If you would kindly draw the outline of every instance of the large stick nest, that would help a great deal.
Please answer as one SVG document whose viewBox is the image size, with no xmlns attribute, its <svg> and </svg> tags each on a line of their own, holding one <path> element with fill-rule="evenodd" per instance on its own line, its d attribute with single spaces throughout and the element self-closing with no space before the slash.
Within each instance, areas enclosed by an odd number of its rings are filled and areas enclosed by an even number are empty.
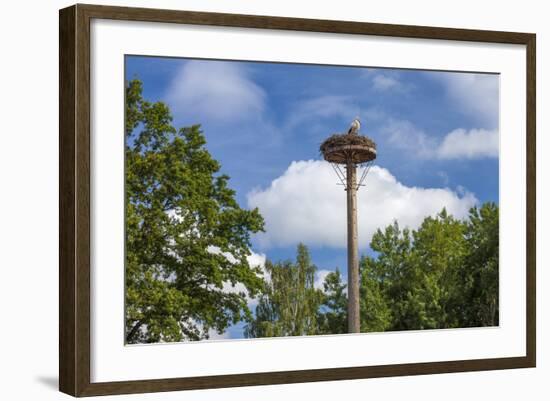
<svg viewBox="0 0 550 401">
<path fill-rule="evenodd" d="M 376 145 L 374 141 L 366 136 L 354 134 L 334 134 L 325 140 L 320 146 L 320 150 L 326 160 L 330 162 L 339 163 L 344 163 L 349 160 L 355 163 L 361 163 L 376 159 Z"/>
</svg>

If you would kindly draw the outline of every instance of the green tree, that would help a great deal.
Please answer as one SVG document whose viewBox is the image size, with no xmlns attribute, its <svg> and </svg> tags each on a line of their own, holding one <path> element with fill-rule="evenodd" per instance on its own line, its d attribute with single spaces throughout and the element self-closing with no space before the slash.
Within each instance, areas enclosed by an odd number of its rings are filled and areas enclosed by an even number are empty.
<svg viewBox="0 0 550 401">
<path fill-rule="evenodd" d="M 142 98 L 142 82 L 133 79 L 126 85 L 126 187 L 126 323 L 126 342 L 134 343 L 207 339 L 210 330 L 222 332 L 232 323 L 253 318 L 245 296 L 255 296 L 264 284 L 259 269 L 249 265 L 247 258 L 250 254 L 250 234 L 263 230 L 263 219 L 257 210 L 242 210 L 235 199 L 235 192 L 228 187 L 229 176 L 220 174 L 220 164 L 214 160 L 205 147 L 205 139 L 198 125 L 177 129 L 172 126 L 172 117 L 167 106 L 161 102 L 150 103 Z M 226 290 L 241 283 L 247 291 Z"/>
<path fill-rule="evenodd" d="M 388 300 L 385 295 L 383 278 L 376 267 L 376 262 L 371 257 L 362 257 L 360 263 L 360 308 L 361 332 L 379 332 L 387 330 L 390 326 L 392 322 L 392 315 Z"/>
<path fill-rule="evenodd" d="M 399 229 L 397 222 L 374 234 L 370 245 L 376 256 L 363 258 L 361 262 L 361 309 L 362 331 L 426 329 L 498 325 L 498 207 L 488 202 L 479 209 L 473 208 L 465 221 L 456 219 L 443 210 L 434 217 L 426 217 L 417 230 Z"/>
<path fill-rule="evenodd" d="M 467 244 L 465 238 L 465 223 L 449 215 L 444 208 L 436 217 L 427 217 L 419 228 L 414 233 L 414 242 L 413 255 L 419 273 L 419 294 L 424 309 L 422 318 L 419 323 L 420 328 L 440 328 L 457 327 L 458 323 L 455 309 L 457 296 L 462 291 L 460 280 L 463 272 L 464 260 L 467 250 Z"/>
<path fill-rule="evenodd" d="M 463 307 L 463 313 L 459 316 L 461 319 L 460 323 L 462 327 L 473 326 L 495 326 L 499 324 L 499 309 L 498 305 L 499 293 L 499 209 L 495 203 L 486 203 L 479 208 L 471 208 L 466 230 L 466 241 L 468 245 L 468 254 L 465 258 L 463 280 L 463 292 L 459 300 Z"/>
<path fill-rule="evenodd" d="M 412 250 L 413 244 L 410 231 L 407 229 L 401 230 L 398 224 L 395 220 L 394 223 L 386 227 L 383 231 L 378 229 L 372 238 L 370 246 L 375 253 L 375 258 L 364 258 L 361 268 L 362 277 L 361 284 L 361 293 L 366 295 L 375 290 L 375 296 L 381 297 L 384 301 L 377 301 L 381 312 L 373 311 L 373 305 L 367 305 L 365 300 L 361 318 L 363 320 L 379 321 L 375 327 L 392 330 L 403 330 L 411 328 L 417 328 L 421 318 L 422 308 L 417 289 L 420 273 L 413 262 Z M 366 330 L 374 331 L 374 327 L 365 327 Z M 368 307 L 369 309 L 370 319 L 366 316 Z"/>
<path fill-rule="evenodd" d="M 319 311 L 318 318 L 319 334 L 338 334 L 347 333 L 347 303 L 346 284 L 343 283 L 340 271 L 337 268 L 336 271 L 328 273 L 324 279 L 323 286 L 322 303 Z"/>
<path fill-rule="evenodd" d="M 322 300 L 322 292 L 314 288 L 314 283 L 316 267 L 312 264 L 308 249 L 305 245 L 298 244 L 296 262 L 288 261 L 274 263 L 266 261 L 266 272 L 269 277 L 263 292 L 260 296 L 255 314 L 255 319 L 247 324 L 244 331 L 245 336 L 249 338 L 262 337 L 297 336 L 318 334 L 317 314 Z"/>
</svg>

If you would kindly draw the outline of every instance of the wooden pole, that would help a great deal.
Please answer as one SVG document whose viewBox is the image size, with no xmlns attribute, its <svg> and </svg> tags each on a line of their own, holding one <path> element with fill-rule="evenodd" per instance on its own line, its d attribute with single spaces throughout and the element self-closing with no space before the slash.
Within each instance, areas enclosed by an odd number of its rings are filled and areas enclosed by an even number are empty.
<svg viewBox="0 0 550 401">
<path fill-rule="evenodd" d="M 358 251 L 357 209 L 357 202 L 356 193 L 357 189 L 356 174 L 356 165 L 352 162 L 348 160 L 347 167 L 347 181 L 346 185 L 347 195 L 347 219 L 348 261 L 348 333 L 360 333 L 360 318 L 359 311 L 360 307 L 359 296 L 359 274 Z"/>
</svg>

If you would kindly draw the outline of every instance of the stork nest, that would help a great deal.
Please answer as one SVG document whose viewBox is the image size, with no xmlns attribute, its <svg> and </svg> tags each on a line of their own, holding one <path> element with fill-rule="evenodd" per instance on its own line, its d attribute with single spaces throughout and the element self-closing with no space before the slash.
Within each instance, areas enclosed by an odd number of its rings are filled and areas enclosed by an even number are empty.
<svg viewBox="0 0 550 401">
<path fill-rule="evenodd" d="M 320 146 L 320 150 L 326 160 L 335 163 L 346 163 L 347 161 L 351 161 L 355 163 L 361 163 L 373 160 L 376 158 L 376 146 L 375 142 L 366 136 L 354 134 L 334 134 L 325 140 Z"/>
</svg>

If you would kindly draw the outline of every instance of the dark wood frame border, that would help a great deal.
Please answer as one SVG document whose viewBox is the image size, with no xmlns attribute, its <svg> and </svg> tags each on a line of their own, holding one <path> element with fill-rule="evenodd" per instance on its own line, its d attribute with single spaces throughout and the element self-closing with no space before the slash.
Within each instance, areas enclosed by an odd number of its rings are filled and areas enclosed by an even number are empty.
<svg viewBox="0 0 550 401">
<path fill-rule="evenodd" d="M 88 5 L 77 4 L 59 11 L 59 55 L 60 59 L 59 80 L 60 99 L 59 108 L 60 140 L 59 191 L 59 285 L 59 391 L 75 396 L 86 396 L 275 384 L 473 371 L 536 367 L 536 268 L 535 264 L 536 242 L 536 126 L 536 34 L 381 24 L 357 22 L 181 11 Z M 203 25 L 384 36 L 518 44 L 526 46 L 527 86 L 527 160 L 526 295 L 526 356 L 518 357 L 323 369 L 148 380 L 90 383 L 90 146 L 90 22 L 92 18 Z"/>
</svg>

